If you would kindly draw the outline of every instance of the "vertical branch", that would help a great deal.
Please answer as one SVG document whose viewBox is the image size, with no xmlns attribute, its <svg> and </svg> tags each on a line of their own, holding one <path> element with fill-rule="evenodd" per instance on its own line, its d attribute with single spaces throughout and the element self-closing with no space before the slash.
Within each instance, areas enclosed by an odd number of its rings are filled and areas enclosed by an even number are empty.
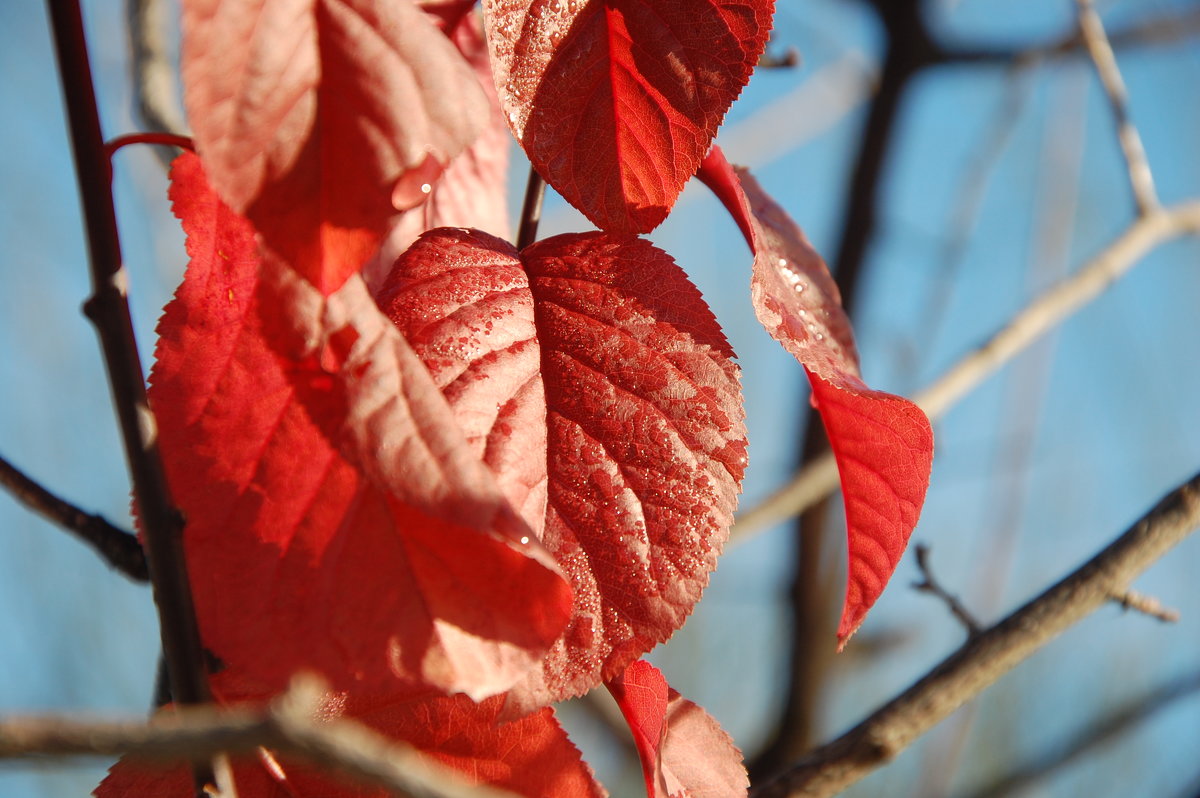
<svg viewBox="0 0 1200 798">
<path fill-rule="evenodd" d="M 516 246 L 517 250 L 521 250 L 535 241 L 542 212 L 546 183 L 531 164 L 520 218 Z"/>
<path fill-rule="evenodd" d="M 1146 216 L 1160 207 L 1152 175 L 1139 133 L 1131 121 L 1128 111 L 1128 95 L 1109 40 L 1091 0 L 1077 0 L 1080 31 L 1109 101 L 1117 126 L 1117 135 L 1126 163 L 1139 216 Z"/>
<path fill-rule="evenodd" d="M 182 517 L 172 503 L 156 443 L 156 422 L 147 402 L 142 367 L 137 350 L 127 299 L 127 275 L 123 266 L 111 187 L 111 172 L 102 137 L 79 0 L 49 0 L 49 8 L 83 210 L 94 295 L 85 303 L 85 312 L 98 330 L 132 481 L 134 497 L 144 531 L 144 541 L 172 693 L 176 703 L 197 704 L 211 700 L 181 541 Z"/>
</svg>

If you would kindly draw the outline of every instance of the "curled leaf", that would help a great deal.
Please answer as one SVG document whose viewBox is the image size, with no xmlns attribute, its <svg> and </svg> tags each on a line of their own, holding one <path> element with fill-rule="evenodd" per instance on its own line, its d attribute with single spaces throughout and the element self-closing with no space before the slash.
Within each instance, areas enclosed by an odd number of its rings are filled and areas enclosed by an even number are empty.
<svg viewBox="0 0 1200 798">
<path fill-rule="evenodd" d="M 696 704 L 684 698 L 668 685 L 661 672 L 642 659 L 629 665 L 621 674 L 606 683 L 629 725 L 641 761 L 648 798 L 745 798 L 749 784 L 741 753 L 715 720 Z"/>
<path fill-rule="evenodd" d="M 698 175 L 717 194 L 740 226 L 755 255 L 752 282 L 752 299 L 759 321 L 807 370 L 815 402 L 838 464 L 846 512 L 849 558 L 847 593 L 837 637 L 842 645 L 853 634 L 890 579 L 919 517 L 929 479 L 933 450 L 932 430 L 923 412 L 906 399 L 868 388 L 861 378 L 850 322 L 842 308 L 839 293 L 825 264 L 800 229 L 744 169 L 732 168 L 715 146 Z"/>
</svg>

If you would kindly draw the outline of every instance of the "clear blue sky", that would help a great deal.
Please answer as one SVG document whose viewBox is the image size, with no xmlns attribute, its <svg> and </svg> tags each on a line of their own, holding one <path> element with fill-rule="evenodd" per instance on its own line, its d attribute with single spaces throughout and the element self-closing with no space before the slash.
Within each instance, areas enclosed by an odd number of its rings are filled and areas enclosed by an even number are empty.
<svg viewBox="0 0 1200 798">
<path fill-rule="evenodd" d="M 1200 469 L 1200 396 L 1199 245 L 1192 240 L 1162 248 L 1106 295 L 970 396 L 940 423 L 932 488 L 915 540 L 929 543 L 940 577 L 986 620 L 997 618 L 1085 560 L 1172 487 Z M 1107 110 L 1085 61 L 1069 60 L 1028 73 L 1015 106 L 1002 105 L 1014 81 L 999 68 L 947 69 L 921 79 L 903 115 L 857 326 L 867 381 L 891 391 L 912 392 L 995 330 L 1041 286 L 1075 268 L 1131 219 L 1132 204 Z M 0 241 L 6 253 L 0 312 L 0 452 L 63 496 L 127 525 L 128 486 L 94 334 L 78 310 L 88 290 L 75 187 L 44 9 L 32 0 L 0 4 Z M 981 700 L 969 734 L 948 724 L 852 794 L 914 795 L 954 738 L 966 736 L 952 792 L 959 792 L 1067 736 L 1111 705 L 1200 668 L 1200 537 L 1183 544 L 1137 584 L 1185 615 L 1174 627 L 1106 608 L 1025 664 Z M 76 710 L 140 713 L 148 704 L 158 646 L 149 592 L 108 572 L 83 546 L 0 495 L 0 711 Z M 781 0 L 777 42 L 801 50 L 802 68 L 758 74 L 721 131 L 732 160 L 747 162 L 825 253 L 833 249 L 847 169 L 865 109 L 845 79 L 830 96 L 791 97 L 799 86 L 870 67 L 878 57 L 879 36 L 862 6 L 843 0 Z M 776 529 L 728 553 L 690 625 L 654 657 L 676 688 L 711 710 L 748 751 L 757 746 L 781 676 L 778 661 L 789 538 Z M 732 223 L 705 193 L 689 189 L 676 212 L 652 237 L 694 275 L 741 356 L 749 418 L 752 460 L 743 506 L 753 504 L 786 478 L 808 398 L 800 369 L 755 325 L 748 298 L 748 255 Z M 833 734 L 906 685 L 959 643 L 962 633 L 940 604 L 907 588 L 917 571 L 908 557 L 862 631 L 864 637 L 895 630 L 902 642 L 874 661 L 843 654 L 827 696 L 826 729 Z M 1163 201 L 1200 196 L 1200 39 L 1187 44 L 1119 55 Z M 1086 765 L 1062 768 L 1035 795 L 1174 795 L 1199 774 L 1200 694 L 1193 694 L 1099 751 Z M 148 151 L 121 154 L 115 183 L 139 337 L 148 354 L 155 320 L 184 267 L 181 238 L 166 206 L 163 172 Z M 1054 39 L 1070 26 L 1073 4 L 1009 0 L 931 2 L 936 29 L 958 40 L 1006 42 Z M 134 131 L 120 3 L 85 3 L 106 134 Z M 87 794 L 105 766 L 0 765 L 0 794 L 17 798 Z M 964 182 L 1000 118 L 1011 120 L 1009 136 L 989 171 L 976 225 L 959 262 L 947 265 L 942 254 L 965 195 Z M 1184 8 L 1182 0 L 1102 3 L 1113 26 L 1142 13 Z M 579 744 L 606 774 L 611 749 L 579 722 Z M 578 217 L 552 201 L 546 231 L 583 229 Z M 613 794 L 629 794 L 613 775 Z"/>
</svg>

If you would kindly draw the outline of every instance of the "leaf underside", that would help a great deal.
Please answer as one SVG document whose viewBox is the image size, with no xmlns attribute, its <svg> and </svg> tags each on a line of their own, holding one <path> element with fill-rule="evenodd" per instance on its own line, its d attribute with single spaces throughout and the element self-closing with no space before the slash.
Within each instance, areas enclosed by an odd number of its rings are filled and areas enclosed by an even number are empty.
<svg viewBox="0 0 1200 798">
<path fill-rule="evenodd" d="M 744 169 L 732 168 L 715 146 L 698 174 L 733 214 L 755 253 L 752 281 L 752 300 L 760 322 L 806 369 L 818 410 L 838 464 L 845 508 L 848 538 L 848 584 L 838 635 L 841 646 L 854 633 L 890 579 L 918 520 L 928 484 L 933 452 L 933 432 L 923 412 L 906 399 L 868 388 L 861 378 L 850 322 L 841 306 L 840 295 L 825 264 L 800 229 Z"/>
<path fill-rule="evenodd" d="M 647 798 L 745 798 L 749 784 L 741 753 L 715 720 L 696 704 L 684 698 L 668 685 L 662 674 L 646 661 L 639 660 L 631 663 L 619 676 L 605 683 L 629 725 L 641 761 Z"/>
</svg>

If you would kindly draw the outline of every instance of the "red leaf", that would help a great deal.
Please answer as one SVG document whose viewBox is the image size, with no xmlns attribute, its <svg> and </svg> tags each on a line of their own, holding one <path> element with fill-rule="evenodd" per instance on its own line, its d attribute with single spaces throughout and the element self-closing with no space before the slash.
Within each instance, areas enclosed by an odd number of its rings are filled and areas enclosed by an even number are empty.
<svg viewBox="0 0 1200 798">
<path fill-rule="evenodd" d="M 648 798 L 733 798 L 746 795 L 749 784 L 741 753 L 715 720 L 700 707 L 670 688 L 662 674 L 646 661 L 638 660 L 606 685 L 618 704 L 630 728 L 641 760 Z"/>
<path fill-rule="evenodd" d="M 186 0 L 183 9 L 182 70 L 188 114 L 194 128 L 196 144 L 220 196 L 252 221 L 269 249 L 323 293 L 332 293 L 373 254 L 392 214 L 424 200 L 423 185 L 432 183 L 447 163 L 474 139 L 487 115 L 486 100 L 463 57 L 411 0 L 380 2 L 372 0 Z"/>
<path fill-rule="evenodd" d="M 498 102 L 491 76 L 491 66 L 479 16 L 475 14 L 463 15 L 472 4 L 456 1 L 424 9 L 430 13 L 443 13 L 458 18 L 449 36 L 475 70 L 481 86 L 488 99 L 490 111 L 487 124 L 473 144 L 450 162 L 442 176 L 433 186 L 428 202 L 401 215 L 380 252 L 368 267 L 368 283 L 375 286 L 385 277 L 395 260 L 423 232 L 438 227 L 472 227 L 502 238 L 510 238 L 507 199 L 508 158 L 512 139 Z"/>
<path fill-rule="evenodd" d="M 558 192 L 600 228 L 619 234 L 648 232 L 660 223 L 703 158 L 726 111 L 747 82 L 768 38 L 774 0 L 595 0 L 565 3 L 548 0 L 483 0 L 497 88 L 511 127 L 535 167 Z"/>
<path fill-rule="evenodd" d="M 861 378 L 850 323 L 840 304 L 840 295 L 824 263 L 801 231 L 745 170 L 732 168 L 715 146 L 698 174 L 722 200 L 740 226 L 755 253 L 751 298 L 763 327 L 804 365 L 812 384 L 814 404 L 819 411 L 839 467 L 848 529 L 849 563 L 847 593 L 838 635 L 842 645 L 857 629 L 893 573 L 919 517 L 929 479 L 933 450 L 932 430 L 923 412 L 906 399 L 868 388 Z"/>
<path fill-rule="evenodd" d="M 602 233 L 554 237 L 518 253 L 507 243 L 473 231 L 445 229 L 429 232 L 398 260 L 379 301 L 429 367 L 482 458 L 496 471 L 509 497 L 536 529 L 545 505 L 544 545 L 556 555 L 577 596 L 573 619 L 540 670 L 510 696 L 509 712 L 518 713 L 591 689 L 680 627 L 706 585 L 730 523 L 746 459 L 737 371 L 722 333 L 696 290 L 667 255 L 641 239 L 619 240 Z"/>
<path fill-rule="evenodd" d="M 192 259 L 183 284 L 163 315 L 151 390 L 168 477 L 187 522 L 185 541 L 203 639 L 216 654 L 264 695 L 281 689 L 295 669 L 316 669 L 339 688 L 362 683 L 379 686 L 400 677 L 484 697 L 503 691 L 540 659 L 569 616 L 570 593 L 551 557 L 536 542 L 505 501 L 489 471 L 472 455 L 441 394 L 393 327 L 370 305 L 382 328 L 370 339 L 368 325 L 341 328 L 357 337 L 345 353 L 332 351 L 346 342 L 334 336 L 328 356 L 345 358 L 351 376 L 287 362 L 269 347 L 259 324 L 259 266 L 252 228 L 208 190 L 198 159 L 186 154 L 176 162 L 171 192 Z M 302 402 L 296 384 L 318 394 L 323 379 L 348 420 L 336 446 L 305 411 L 319 402 Z M 356 275 L 330 301 L 361 284 Z"/>
<path fill-rule="evenodd" d="M 498 696 L 477 704 L 464 696 L 409 698 L 368 698 L 331 693 L 315 719 L 327 721 L 339 718 L 352 719 L 395 741 L 411 746 L 441 764 L 460 772 L 469 783 L 491 785 L 533 798 L 602 798 L 606 795 L 549 708 L 504 725 L 496 721 L 504 700 Z M 234 759 L 233 772 L 239 798 L 385 798 L 394 794 L 381 788 L 346 782 L 308 766 L 260 749 L 259 756 Z M 160 769 L 122 758 L 94 793 L 99 798 L 191 798 L 195 791 L 187 768 Z"/>
</svg>

